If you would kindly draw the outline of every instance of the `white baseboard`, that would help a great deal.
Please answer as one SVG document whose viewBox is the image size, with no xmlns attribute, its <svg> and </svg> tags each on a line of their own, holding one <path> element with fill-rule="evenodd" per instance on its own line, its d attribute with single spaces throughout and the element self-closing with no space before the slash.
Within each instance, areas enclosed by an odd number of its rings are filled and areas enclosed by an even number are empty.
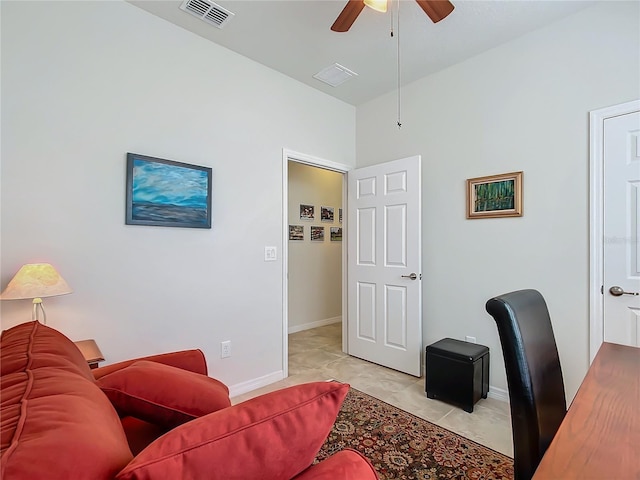
<svg viewBox="0 0 640 480">
<path fill-rule="evenodd" d="M 231 398 L 263 387 L 284 379 L 284 372 L 281 370 L 266 375 L 230 386 L 229 387 L 229 395 Z"/>
<path fill-rule="evenodd" d="M 509 401 L 508 391 L 497 387 L 491 386 L 489 386 L 488 398 L 489 397 L 498 400 L 506 402 L 510 402 Z"/>
<path fill-rule="evenodd" d="M 231 398 L 266 386 L 284 379 L 283 371 L 281 370 L 253 379 L 230 386 L 229 387 L 229 395 Z M 509 403 L 508 391 L 494 386 L 489 386 L 488 397 Z"/>
<path fill-rule="evenodd" d="M 288 333 L 290 334 L 310 329 L 324 326 L 336 323 L 340 323 L 342 320 L 342 315 L 334 317 L 298 325 L 288 326 Z"/>
</svg>

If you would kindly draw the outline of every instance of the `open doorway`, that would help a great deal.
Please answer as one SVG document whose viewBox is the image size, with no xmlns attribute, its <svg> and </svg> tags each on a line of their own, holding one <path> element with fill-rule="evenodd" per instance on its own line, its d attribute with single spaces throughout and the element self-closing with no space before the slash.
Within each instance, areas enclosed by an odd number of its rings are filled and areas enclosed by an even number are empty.
<svg viewBox="0 0 640 480">
<path fill-rule="evenodd" d="M 288 243 L 288 330 L 289 334 L 341 322 L 342 310 L 341 288 L 342 284 L 342 174 L 337 172 L 289 160 L 288 213 L 289 230 Z"/>
<path fill-rule="evenodd" d="M 342 322 L 342 350 L 347 353 L 346 330 L 346 250 L 344 246 L 346 241 L 346 172 L 351 167 L 285 150 L 283 154 L 283 209 L 284 241 L 283 250 L 283 374 L 288 377 L 288 334 Z"/>
</svg>

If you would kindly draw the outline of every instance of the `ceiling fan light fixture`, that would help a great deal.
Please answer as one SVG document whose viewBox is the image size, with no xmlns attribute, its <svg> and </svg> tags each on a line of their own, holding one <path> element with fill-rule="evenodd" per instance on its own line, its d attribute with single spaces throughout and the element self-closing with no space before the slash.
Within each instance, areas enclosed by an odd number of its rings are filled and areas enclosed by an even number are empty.
<svg viewBox="0 0 640 480">
<path fill-rule="evenodd" d="M 376 11 L 384 13 L 387 12 L 387 0 L 364 0 L 364 4 L 369 7 Z"/>
<path fill-rule="evenodd" d="M 348 0 L 345 6 L 331 27 L 331 30 L 337 32 L 347 32 L 351 27 L 363 9 L 367 6 L 383 13 L 387 11 L 387 0 Z M 432 21 L 436 23 L 447 17 L 453 11 L 454 7 L 452 3 L 448 0 L 415 0 Z M 194 0 L 185 0 L 188 1 L 196 1 Z"/>
</svg>

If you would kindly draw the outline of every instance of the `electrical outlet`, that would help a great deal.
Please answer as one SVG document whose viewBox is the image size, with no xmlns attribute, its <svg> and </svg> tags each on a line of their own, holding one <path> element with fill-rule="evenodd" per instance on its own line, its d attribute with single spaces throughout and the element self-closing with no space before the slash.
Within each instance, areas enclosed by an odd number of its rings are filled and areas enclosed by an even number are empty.
<svg viewBox="0 0 640 480">
<path fill-rule="evenodd" d="M 224 341 L 220 343 L 221 347 L 221 358 L 226 358 L 231 357 L 231 341 Z"/>
<path fill-rule="evenodd" d="M 476 337 L 470 336 L 466 336 L 465 338 L 466 342 L 472 343 L 476 343 Z"/>
</svg>

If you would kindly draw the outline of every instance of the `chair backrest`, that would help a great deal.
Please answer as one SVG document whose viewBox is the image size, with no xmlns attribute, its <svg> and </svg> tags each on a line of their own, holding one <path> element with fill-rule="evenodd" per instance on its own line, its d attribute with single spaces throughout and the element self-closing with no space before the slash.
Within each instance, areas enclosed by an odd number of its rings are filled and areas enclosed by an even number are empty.
<svg viewBox="0 0 640 480">
<path fill-rule="evenodd" d="M 563 379 L 558 353 L 547 305 L 541 294 L 535 290 L 520 290 L 492 298 L 486 304 L 486 309 L 496 322 L 503 352 L 509 393 L 514 447 L 514 467 L 516 480 L 527 480 L 532 477 L 542 457 L 547 449 L 566 413 L 566 404 Z"/>
</svg>

